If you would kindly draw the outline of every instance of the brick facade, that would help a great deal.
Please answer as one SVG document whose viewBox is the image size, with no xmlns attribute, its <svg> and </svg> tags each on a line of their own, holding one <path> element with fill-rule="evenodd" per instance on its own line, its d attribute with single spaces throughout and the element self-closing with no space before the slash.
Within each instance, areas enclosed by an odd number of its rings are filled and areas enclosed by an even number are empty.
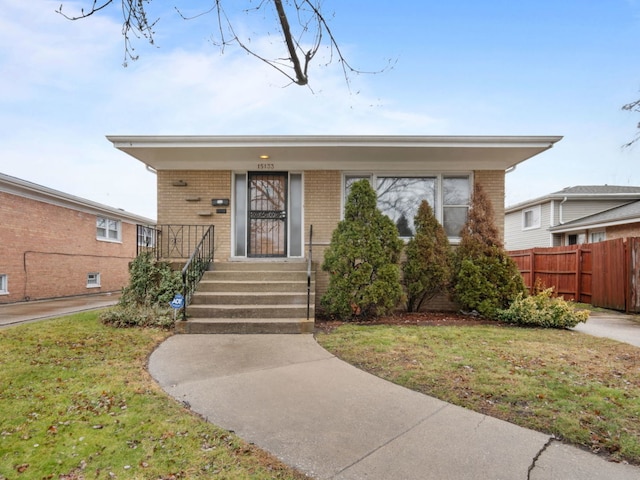
<svg viewBox="0 0 640 480">
<path fill-rule="evenodd" d="M 82 208 L 76 209 L 0 190 L 0 215 L 2 222 L 0 233 L 0 275 L 6 275 L 8 294 L 0 294 L 0 303 L 9 303 L 21 301 L 120 291 L 129 281 L 128 265 L 135 256 L 137 239 L 136 224 L 130 221 L 121 221 L 121 231 L 122 241 L 116 242 L 97 240 L 96 221 L 98 214 Z M 87 277 L 89 273 L 100 273 L 100 285 L 87 287 Z M 119 220 L 114 212 L 104 212 L 103 217 Z"/>
<path fill-rule="evenodd" d="M 231 255 L 231 238 L 232 206 L 225 207 L 227 213 L 216 213 L 217 208 L 211 205 L 211 200 L 215 198 L 222 198 L 231 200 L 232 176 L 231 171 L 213 171 L 209 170 L 183 171 L 164 170 L 157 172 L 158 212 L 158 224 L 195 225 L 214 225 L 215 245 L 215 261 L 227 261 Z"/>
<path fill-rule="evenodd" d="M 216 246 L 215 261 L 228 261 L 232 256 L 231 247 L 232 215 L 233 203 L 231 187 L 233 179 L 232 171 L 189 171 L 165 170 L 158 172 L 158 224 L 214 225 Z M 316 298 L 318 303 L 328 284 L 328 275 L 320 269 L 333 232 L 341 218 L 343 187 L 342 171 L 326 170 L 310 170 L 304 172 L 304 204 L 305 258 L 309 247 L 309 227 L 313 224 L 313 259 L 316 272 Z M 502 235 L 504 231 L 504 171 L 473 171 L 474 182 L 481 184 L 494 206 L 497 226 Z M 433 300 L 428 307 L 435 310 L 450 310 L 456 307 L 444 295 Z M 225 213 L 216 213 L 216 207 L 211 206 L 212 198 L 228 198 L 232 202 Z"/>
<path fill-rule="evenodd" d="M 499 232 L 500 238 L 504 239 L 505 191 L 505 172 L 500 170 L 487 170 L 483 171 L 474 171 L 474 183 L 482 186 L 492 204 L 495 216 L 496 226 Z"/>
<path fill-rule="evenodd" d="M 606 239 L 609 240 L 620 238 L 635 237 L 640 237 L 640 223 L 633 223 L 629 224 L 616 226 L 610 226 L 606 227 Z"/>
</svg>

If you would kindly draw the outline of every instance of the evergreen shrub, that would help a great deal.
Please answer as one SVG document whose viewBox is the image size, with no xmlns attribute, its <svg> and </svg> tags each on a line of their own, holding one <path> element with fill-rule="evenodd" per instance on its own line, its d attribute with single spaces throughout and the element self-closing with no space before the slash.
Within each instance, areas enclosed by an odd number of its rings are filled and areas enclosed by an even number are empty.
<svg viewBox="0 0 640 480">
<path fill-rule="evenodd" d="M 530 327 L 557 328 L 562 329 L 575 327 L 578 323 L 586 322 L 589 316 L 589 311 L 576 309 L 571 303 L 559 297 L 553 297 L 553 288 L 548 288 L 540 291 L 536 294 L 525 297 L 520 293 L 508 308 L 498 312 L 498 319 L 503 322 Z"/>
<path fill-rule="evenodd" d="M 486 318 L 496 318 L 498 311 L 506 308 L 520 295 L 525 296 L 527 292 L 524 282 L 515 262 L 509 257 L 503 247 L 495 221 L 493 206 L 480 185 L 475 185 L 469 214 L 461 233 L 461 242 L 454 255 L 453 294 L 454 300 L 465 310 L 474 310 Z"/>
<path fill-rule="evenodd" d="M 152 326 L 164 328 L 171 328 L 174 323 L 174 310 L 168 305 L 175 295 L 182 291 L 182 280 L 180 272 L 173 271 L 168 263 L 157 261 L 150 252 L 145 252 L 135 257 L 130 266 L 130 278 L 129 283 L 123 290 L 118 305 L 105 311 L 100 315 L 100 319 L 103 323 L 117 327 L 132 327 L 136 326 L 147 327 Z"/>
<path fill-rule="evenodd" d="M 325 253 L 322 269 L 329 273 L 329 284 L 326 292 L 321 299 L 321 304 L 328 314 L 344 320 L 356 318 L 365 319 L 388 313 L 397 306 L 403 295 L 400 279 L 400 268 L 398 264 L 403 242 L 399 237 L 397 227 L 390 218 L 380 212 L 376 205 L 376 193 L 367 180 L 360 180 L 352 185 L 345 207 L 344 218 L 333 232 L 330 244 Z"/>
<path fill-rule="evenodd" d="M 439 293 L 446 291 L 451 277 L 451 248 L 445 230 L 437 220 L 430 205 L 427 201 L 422 201 L 414 220 L 415 234 L 408 242 L 405 249 L 406 259 L 402 266 L 404 283 L 407 295 L 407 309 L 410 313 L 419 311 L 424 302 L 430 300 Z"/>
</svg>

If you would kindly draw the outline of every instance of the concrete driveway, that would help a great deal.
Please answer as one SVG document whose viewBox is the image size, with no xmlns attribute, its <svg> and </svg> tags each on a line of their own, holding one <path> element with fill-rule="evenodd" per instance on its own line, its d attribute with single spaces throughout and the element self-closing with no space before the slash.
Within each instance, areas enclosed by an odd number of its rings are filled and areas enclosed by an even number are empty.
<svg viewBox="0 0 640 480">
<path fill-rule="evenodd" d="M 628 315 L 612 311 L 594 311 L 590 316 L 586 323 L 579 324 L 573 330 L 595 336 L 610 338 L 616 340 L 640 347 L 640 316 L 636 315 Z"/>
</svg>

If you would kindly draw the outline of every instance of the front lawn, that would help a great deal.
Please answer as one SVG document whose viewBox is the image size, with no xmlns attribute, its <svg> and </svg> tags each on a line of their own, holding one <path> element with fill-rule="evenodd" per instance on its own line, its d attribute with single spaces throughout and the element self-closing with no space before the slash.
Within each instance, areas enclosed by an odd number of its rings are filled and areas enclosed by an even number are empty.
<svg viewBox="0 0 640 480">
<path fill-rule="evenodd" d="M 168 336 L 167 332 L 151 329 L 114 329 L 103 325 L 97 320 L 98 312 L 89 312 L 54 320 L 34 323 L 0 330 L 0 479 L 206 479 L 299 479 L 307 478 L 231 434 L 208 423 L 167 396 L 155 383 L 146 371 L 147 358 L 156 345 Z"/>
<path fill-rule="evenodd" d="M 613 459 L 640 464 L 640 349 L 626 344 L 565 330 L 528 329 L 495 325 L 460 326 L 345 325 L 316 335 L 320 344 L 340 358 L 362 369 L 400 385 L 479 412 L 555 436 L 565 441 L 608 455 Z"/>
</svg>

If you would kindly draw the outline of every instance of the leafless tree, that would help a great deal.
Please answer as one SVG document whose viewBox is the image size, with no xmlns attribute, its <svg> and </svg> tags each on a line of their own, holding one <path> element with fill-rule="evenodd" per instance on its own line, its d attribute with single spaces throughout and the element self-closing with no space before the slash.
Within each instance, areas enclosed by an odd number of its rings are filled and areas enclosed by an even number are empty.
<svg viewBox="0 0 640 480">
<path fill-rule="evenodd" d="M 632 112 L 640 113 L 640 99 L 624 105 L 621 109 Z M 629 147 L 635 143 L 640 139 L 640 131 L 639 131 L 633 139 L 629 142 L 624 145 L 624 147 Z M 640 121 L 637 125 L 637 128 L 640 130 Z"/>
<path fill-rule="evenodd" d="M 244 0 L 244 13 L 274 15 L 275 19 L 273 27 L 281 36 L 284 52 L 283 56 L 278 58 L 270 58 L 259 52 L 251 44 L 251 39 L 242 37 L 237 33 L 232 21 L 224 7 L 231 2 L 238 4 L 238 0 L 208 0 L 210 5 L 194 15 L 187 15 L 175 6 L 177 12 L 183 19 L 188 20 L 210 15 L 215 18 L 215 27 L 214 42 L 224 51 L 225 47 L 235 44 L 259 60 L 266 63 L 287 77 L 292 83 L 303 86 L 309 83 L 309 65 L 323 45 L 327 45 L 330 54 L 327 63 L 339 62 L 348 85 L 350 74 L 363 72 L 352 67 L 344 56 L 322 9 L 322 0 Z M 150 20 L 149 16 L 152 0 L 88 0 L 93 3 L 89 9 L 82 8 L 77 14 L 66 14 L 62 4 L 56 12 L 71 20 L 86 19 L 110 7 L 121 6 L 123 21 L 122 30 L 125 46 L 124 66 L 129 61 L 138 59 L 133 43 L 134 39 L 144 39 L 153 45 L 156 25 L 159 19 Z"/>
</svg>

